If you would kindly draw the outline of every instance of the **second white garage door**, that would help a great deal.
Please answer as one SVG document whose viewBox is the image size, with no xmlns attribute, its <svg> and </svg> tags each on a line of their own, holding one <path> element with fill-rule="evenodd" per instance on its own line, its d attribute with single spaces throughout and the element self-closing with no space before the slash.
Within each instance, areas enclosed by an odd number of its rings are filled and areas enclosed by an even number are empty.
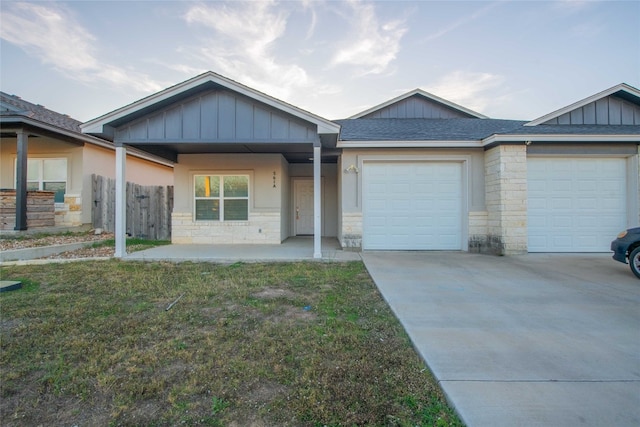
<svg viewBox="0 0 640 427">
<path fill-rule="evenodd" d="M 619 158 L 530 158 L 527 163 L 528 173 L 528 252 L 609 252 L 610 243 L 620 231 L 626 228 L 626 217 L 627 213 L 626 160 Z"/>
<path fill-rule="evenodd" d="M 462 164 L 457 162 L 400 162 L 396 163 L 368 163 L 364 164 L 363 199 L 363 249 L 376 250 L 460 250 L 462 246 Z"/>
</svg>

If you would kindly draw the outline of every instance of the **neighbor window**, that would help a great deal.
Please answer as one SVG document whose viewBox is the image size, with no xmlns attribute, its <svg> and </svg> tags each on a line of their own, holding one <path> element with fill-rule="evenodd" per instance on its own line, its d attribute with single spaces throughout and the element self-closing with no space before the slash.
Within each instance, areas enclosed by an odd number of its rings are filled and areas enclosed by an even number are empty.
<svg viewBox="0 0 640 427">
<path fill-rule="evenodd" d="M 197 175 L 195 178 L 195 220 L 202 220 L 233 221 L 244 221 L 248 220 L 249 180 L 249 176 L 239 175 Z"/>
<path fill-rule="evenodd" d="M 64 203 L 64 196 L 66 191 L 67 173 L 67 159 L 27 159 L 27 191 L 51 191 L 55 192 L 54 199 L 55 203 Z"/>
</svg>

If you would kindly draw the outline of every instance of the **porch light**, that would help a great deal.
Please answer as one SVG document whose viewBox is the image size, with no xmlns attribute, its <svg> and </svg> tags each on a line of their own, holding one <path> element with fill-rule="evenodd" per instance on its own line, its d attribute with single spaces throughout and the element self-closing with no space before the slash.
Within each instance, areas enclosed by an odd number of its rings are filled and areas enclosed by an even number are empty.
<svg viewBox="0 0 640 427">
<path fill-rule="evenodd" d="M 358 167 L 353 164 L 352 164 L 343 171 L 346 173 L 353 173 L 358 174 L 359 172 L 359 171 Z"/>
</svg>

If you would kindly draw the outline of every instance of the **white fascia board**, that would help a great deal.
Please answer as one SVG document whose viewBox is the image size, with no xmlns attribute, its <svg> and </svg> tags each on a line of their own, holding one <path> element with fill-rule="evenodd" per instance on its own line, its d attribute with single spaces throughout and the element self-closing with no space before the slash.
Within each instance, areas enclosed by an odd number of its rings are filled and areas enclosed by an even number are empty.
<svg viewBox="0 0 640 427">
<path fill-rule="evenodd" d="M 373 112 L 415 95 L 419 95 L 447 106 L 452 109 L 460 111 L 478 118 L 488 118 L 488 117 L 462 106 L 432 94 L 421 89 L 414 89 L 414 90 L 372 107 L 364 111 L 349 117 L 349 119 L 357 119 L 367 115 Z"/>
<path fill-rule="evenodd" d="M 317 125 L 319 133 L 339 133 L 340 126 L 328 120 L 287 103 L 276 99 L 265 94 L 210 71 L 146 97 L 140 100 L 82 124 L 80 126 L 83 133 L 102 133 L 105 126 L 112 122 L 142 109 L 146 108 L 210 81 L 236 92 Z"/>
<path fill-rule="evenodd" d="M 557 110 L 530 122 L 524 124 L 524 126 L 535 126 L 546 122 L 574 110 L 582 107 L 588 104 L 611 95 L 617 92 L 622 91 L 626 92 L 640 99 L 640 90 L 637 89 L 624 83 L 622 83 L 610 88 L 567 106 Z"/>
<path fill-rule="evenodd" d="M 474 140 L 444 141 L 434 141 L 426 140 L 412 141 L 400 140 L 394 141 L 384 140 L 382 141 L 338 141 L 337 148 L 480 148 L 483 146 L 482 141 Z"/>
<path fill-rule="evenodd" d="M 548 141 L 557 142 L 633 142 L 640 143 L 640 134 L 618 135 L 604 135 L 590 134 L 586 135 L 572 134 L 519 134 L 515 135 L 493 135 L 482 140 L 482 146 L 485 146 L 497 143 L 506 142 L 550 142 Z"/>
</svg>

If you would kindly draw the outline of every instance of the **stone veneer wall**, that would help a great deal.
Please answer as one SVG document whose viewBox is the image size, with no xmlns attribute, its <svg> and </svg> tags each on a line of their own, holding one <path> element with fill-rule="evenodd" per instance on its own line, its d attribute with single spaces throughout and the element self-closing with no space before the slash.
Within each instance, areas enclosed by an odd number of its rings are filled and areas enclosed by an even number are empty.
<svg viewBox="0 0 640 427">
<path fill-rule="evenodd" d="M 350 250 L 360 251 L 362 247 L 363 219 L 362 213 L 358 212 L 359 213 L 342 213 L 342 228 L 341 241 L 340 243 L 343 249 Z"/>
<path fill-rule="evenodd" d="M 55 226 L 60 227 L 74 227 L 82 225 L 82 200 L 80 195 L 65 194 L 64 204 L 55 204 Z"/>
<path fill-rule="evenodd" d="M 471 211 L 468 218 L 469 223 L 468 228 L 468 251 L 470 252 L 481 253 L 490 252 L 490 248 L 488 246 L 487 231 L 488 215 L 488 211 Z"/>
<path fill-rule="evenodd" d="M 485 152 L 485 198 L 487 210 L 487 233 L 485 245 L 488 252 L 501 255 L 527 253 L 527 168 L 526 145 L 501 145 L 490 149 Z"/>
<path fill-rule="evenodd" d="M 209 221 L 194 221 L 192 213 L 173 212 L 172 217 L 172 243 L 177 244 L 281 244 L 281 229 L 280 212 L 267 213 L 261 212 L 250 212 L 248 221 L 231 221 L 227 222 Z"/>
</svg>

